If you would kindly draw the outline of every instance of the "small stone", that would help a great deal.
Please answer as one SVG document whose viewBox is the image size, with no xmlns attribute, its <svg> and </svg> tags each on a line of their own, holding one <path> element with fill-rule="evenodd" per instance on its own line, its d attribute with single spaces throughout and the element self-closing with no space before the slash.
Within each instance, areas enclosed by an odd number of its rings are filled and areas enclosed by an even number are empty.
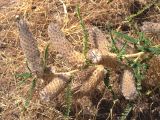
<svg viewBox="0 0 160 120">
<path fill-rule="evenodd" d="M 3 42 L 0 42 L 0 49 L 6 48 L 7 44 Z"/>
<path fill-rule="evenodd" d="M 58 59 L 62 59 L 63 58 L 62 54 L 57 54 L 56 57 Z"/>
</svg>

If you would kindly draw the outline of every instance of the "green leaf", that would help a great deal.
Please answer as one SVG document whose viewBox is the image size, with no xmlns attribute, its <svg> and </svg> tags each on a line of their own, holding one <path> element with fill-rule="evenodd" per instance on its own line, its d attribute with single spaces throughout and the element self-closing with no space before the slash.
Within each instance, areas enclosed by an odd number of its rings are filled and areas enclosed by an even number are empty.
<svg viewBox="0 0 160 120">
<path fill-rule="evenodd" d="M 110 33 L 111 41 L 111 52 L 118 53 L 119 53 L 119 50 L 116 45 L 116 40 L 113 38 L 112 31 L 108 32 Z"/>
<path fill-rule="evenodd" d="M 137 44 L 138 41 L 132 37 L 131 37 L 126 34 L 120 33 L 122 32 L 113 31 L 114 34 L 118 37 L 124 38 L 125 40 L 132 43 Z"/>
<path fill-rule="evenodd" d="M 49 49 L 49 44 L 48 44 L 45 49 L 44 54 L 43 64 L 44 68 L 45 68 L 47 64 L 48 55 L 49 51 L 48 53 Z"/>
<path fill-rule="evenodd" d="M 27 79 L 32 77 L 32 74 L 30 73 L 24 73 L 20 74 L 16 74 L 15 77 L 16 79 L 20 78 L 21 79 L 18 83 L 18 87 L 19 87 L 26 82 Z"/>
<path fill-rule="evenodd" d="M 104 79 L 104 83 L 108 90 L 112 93 L 113 97 L 114 100 L 116 98 L 116 96 L 112 88 L 112 86 L 109 82 L 110 73 L 108 69 L 106 75 Z"/>
<path fill-rule="evenodd" d="M 127 104 L 127 106 L 122 114 L 122 115 L 120 119 L 121 120 L 126 120 L 127 118 L 127 117 L 131 111 L 132 110 L 132 106 L 129 104 Z"/>
<path fill-rule="evenodd" d="M 138 62 L 137 62 L 133 64 L 136 64 L 134 68 L 133 67 L 135 77 L 136 79 L 136 87 L 139 92 L 140 92 L 141 89 L 142 91 L 142 80 L 144 80 L 144 75 L 147 69 L 147 64 Z"/>
<path fill-rule="evenodd" d="M 160 47 L 152 47 L 148 48 L 149 52 L 151 52 L 153 54 L 159 55 L 160 53 Z"/>
<path fill-rule="evenodd" d="M 129 66 L 131 66 L 134 72 L 134 74 L 136 81 L 136 87 L 139 93 L 140 93 L 140 92 L 142 89 L 142 80 L 144 80 L 145 74 L 145 73 L 147 70 L 149 66 L 148 65 L 148 64 L 142 62 L 136 61 L 136 62 L 132 60 L 128 60 L 127 58 L 127 62 Z M 147 57 L 146 59 L 148 59 Z"/>
<path fill-rule="evenodd" d="M 28 73 L 17 74 L 15 75 L 16 79 L 20 78 L 24 80 L 25 80 L 32 77 L 32 74 L 27 72 Z"/>
<path fill-rule="evenodd" d="M 137 33 L 139 34 L 139 39 L 138 39 L 140 44 L 142 41 L 144 45 L 142 46 L 146 46 L 146 47 L 151 45 L 151 44 L 150 40 L 146 37 L 145 38 L 145 34 L 142 32 Z"/>
</svg>

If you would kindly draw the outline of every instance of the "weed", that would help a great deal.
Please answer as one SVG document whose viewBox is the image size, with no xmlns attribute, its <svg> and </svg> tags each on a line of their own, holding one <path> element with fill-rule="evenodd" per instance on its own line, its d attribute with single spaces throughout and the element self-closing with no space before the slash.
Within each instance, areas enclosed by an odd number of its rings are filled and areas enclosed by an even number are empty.
<svg viewBox="0 0 160 120">
<path fill-rule="evenodd" d="M 139 61 L 135 62 L 131 61 L 133 62 L 130 64 L 134 72 L 134 75 L 136 79 L 136 87 L 139 92 L 142 90 L 142 81 L 144 78 L 144 74 L 145 76 L 144 72 L 145 73 L 147 69 L 146 65 L 147 67 L 147 64 L 138 62 Z"/>
</svg>

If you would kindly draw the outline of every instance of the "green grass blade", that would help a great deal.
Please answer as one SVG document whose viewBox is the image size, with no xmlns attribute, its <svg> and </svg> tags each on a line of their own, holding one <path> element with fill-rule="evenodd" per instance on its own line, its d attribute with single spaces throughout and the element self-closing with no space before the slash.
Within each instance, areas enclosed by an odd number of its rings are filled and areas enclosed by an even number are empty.
<svg viewBox="0 0 160 120">
<path fill-rule="evenodd" d="M 118 54 L 118 58 L 121 62 L 122 60 L 123 55 L 127 52 L 126 51 L 127 41 L 123 44 L 122 48 L 121 48 L 119 53 Z"/>
<path fill-rule="evenodd" d="M 15 76 L 16 79 L 20 78 L 23 79 L 27 79 L 32 77 L 31 73 L 25 72 L 27 73 L 17 74 Z"/>
<path fill-rule="evenodd" d="M 21 79 L 18 83 L 18 85 L 19 87 L 26 82 L 27 79 L 32 77 L 32 74 L 27 72 L 28 73 L 16 74 L 15 77 L 17 79 L 21 78 L 19 79 Z"/>
<path fill-rule="evenodd" d="M 44 69 L 47 65 L 47 61 L 49 53 L 48 50 L 49 52 L 49 44 L 48 44 L 45 49 L 44 54 L 43 63 Z"/>
<path fill-rule="evenodd" d="M 112 93 L 113 97 L 114 100 L 116 97 L 116 96 L 112 88 L 112 86 L 109 81 L 110 81 L 109 76 L 110 78 L 110 71 L 108 69 L 105 77 L 104 80 L 105 81 L 103 81 L 108 90 Z"/>
<path fill-rule="evenodd" d="M 149 50 L 152 54 L 160 55 L 160 47 L 150 47 Z"/>
</svg>

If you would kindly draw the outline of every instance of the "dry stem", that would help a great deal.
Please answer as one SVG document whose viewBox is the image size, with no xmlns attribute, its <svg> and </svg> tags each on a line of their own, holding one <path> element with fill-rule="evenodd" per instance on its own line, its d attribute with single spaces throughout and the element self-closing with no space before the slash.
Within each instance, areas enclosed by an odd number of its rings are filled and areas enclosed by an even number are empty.
<svg viewBox="0 0 160 120">
<path fill-rule="evenodd" d="M 100 51 L 97 49 L 91 49 L 88 53 L 88 59 L 92 61 L 92 63 L 99 64 L 101 64 L 107 67 L 114 68 L 114 69 L 118 67 L 116 66 L 120 66 L 117 64 L 121 64 L 120 63 L 118 60 L 118 55 L 114 53 L 108 52 L 105 53 L 107 54 L 102 54 L 101 51 Z M 131 58 L 140 57 L 145 54 L 143 53 L 145 52 L 140 52 L 138 53 L 130 54 L 126 54 L 122 56 L 123 60 L 125 58 Z"/>
</svg>

